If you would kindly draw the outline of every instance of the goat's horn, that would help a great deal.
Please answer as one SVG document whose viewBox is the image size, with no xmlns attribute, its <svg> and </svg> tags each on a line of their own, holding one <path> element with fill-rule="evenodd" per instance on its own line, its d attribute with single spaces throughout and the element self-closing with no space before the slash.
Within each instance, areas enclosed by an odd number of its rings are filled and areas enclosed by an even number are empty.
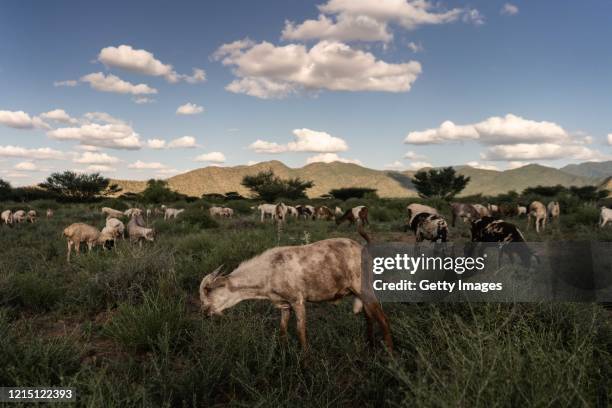
<svg viewBox="0 0 612 408">
<path fill-rule="evenodd" d="M 224 265 L 223 264 L 221 265 L 214 270 L 211 274 L 213 277 L 217 277 L 220 274 L 222 269 Z"/>
</svg>

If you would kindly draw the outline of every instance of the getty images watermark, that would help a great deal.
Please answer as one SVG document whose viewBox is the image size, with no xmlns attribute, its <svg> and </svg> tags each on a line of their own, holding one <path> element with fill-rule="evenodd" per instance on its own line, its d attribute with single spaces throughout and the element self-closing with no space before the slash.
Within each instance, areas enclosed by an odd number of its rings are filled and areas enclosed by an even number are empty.
<svg viewBox="0 0 612 408">
<path fill-rule="evenodd" d="M 539 243 L 472 243 L 414 244 L 396 243 L 374 244 L 364 247 L 362 262 L 362 284 L 364 292 L 373 293 L 381 302 L 459 302 L 464 301 L 493 302 L 589 301 L 612 302 L 612 242 L 543 242 Z"/>
</svg>

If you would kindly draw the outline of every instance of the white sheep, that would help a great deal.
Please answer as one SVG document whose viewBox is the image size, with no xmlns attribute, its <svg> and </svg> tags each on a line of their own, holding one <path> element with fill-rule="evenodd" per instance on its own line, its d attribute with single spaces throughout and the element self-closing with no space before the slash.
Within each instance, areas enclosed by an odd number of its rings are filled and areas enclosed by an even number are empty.
<svg viewBox="0 0 612 408">
<path fill-rule="evenodd" d="M 599 225 L 602 229 L 610 220 L 612 223 L 612 209 L 602 206 L 601 208 Z"/>
<path fill-rule="evenodd" d="M 121 237 L 122 239 L 124 236 L 125 226 L 123 222 L 116 218 L 111 217 L 106 219 L 106 222 L 105 229 L 113 233 L 111 234 L 117 238 Z"/>
<path fill-rule="evenodd" d="M 124 216 L 124 213 L 118 210 L 113 209 L 108 207 L 103 207 L 101 210 L 102 213 L 108 217 L 121 218 Z"/>
<path fill-rule="evenodd" d="M 154 241 L 155 233 L 154 229 L 150 228 L 146 228 L 143 220 L 141 215 L 133 215 L 127 225 L 128 235 L 131 243 L 138 242 L 142 248 L 142 240 Z"/>
</svg>

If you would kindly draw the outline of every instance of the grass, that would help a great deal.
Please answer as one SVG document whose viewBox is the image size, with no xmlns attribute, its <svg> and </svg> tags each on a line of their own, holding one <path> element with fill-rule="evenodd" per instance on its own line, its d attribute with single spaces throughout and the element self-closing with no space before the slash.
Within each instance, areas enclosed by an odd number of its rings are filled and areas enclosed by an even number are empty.
<svg viewBox="0 0 612 408">
<path fill-rule="evenodd" d="M 595 304 L 385 304 L 397 349 L 392 356 L 381 348 L 369 349 L 364 339 L 364 318 L 351 314 L 351 302 L 308 305 L 309 353 L 300 351 L 292 324 L 287 343 L 278 338 L 279 312 L 267 302 L 244 302 L 227 311 L 223 317 L 205 318 L 199 313 L 198 286 L 202 276 L 224 263 L 226 270 L 274 245 L 298 245 L 330 237 L 345 236 L 360 240 L 352 227 L 326 222 L 289 222 L 278 239 L 274 225 L 262 224 L 244 210 L 245 202 L 231 203 L 243 212 L 235 220 L 197 220 L 205 211 L 192 204 L 188 220 L 149 220 L 159 231 L 157 239 L 141 248 L 119 241 L 116 251 L 97 251 L 75 257 L 69 265 L 65 260 L 65 243 L 60 234 L 64 227 L 79 219 L 101 227 L 103 220 L 92 206 L 58 206 L 55 217 L 32 224 L 0 228 L 0 384 L 8 386 L 59 385 L 77 387 L 80 405 L 113 407 L 146 406 L 357 406 L 605 406 L 611 404 L 612 373 L 610 312 Z M 532 229 L 525 231 L 525 219 L 513 219 L 530 240 L 581 239 L 612 241 L 612 228 L 601 230 L 595 226 L 591 208 L 567 215 L 538 236 Z M 373 200 L 366 203 L 371 208 L 372 234 L 376 241 L 391 241 L 407 238 L 401 230 L 405 200 Z M 469 238 L 467 226 L 460 223 L 450 233 L 454 241 Z"/>
</svg>

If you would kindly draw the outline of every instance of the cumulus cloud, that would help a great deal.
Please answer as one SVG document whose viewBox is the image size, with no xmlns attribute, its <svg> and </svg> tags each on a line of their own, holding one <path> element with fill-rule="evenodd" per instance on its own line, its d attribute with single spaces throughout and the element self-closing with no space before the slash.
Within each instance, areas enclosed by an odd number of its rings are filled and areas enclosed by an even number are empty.
<svg viewBox="0 0 612 408">
<path fill-rule="evenodd" d="M 517 6 L 513 4 L 509 3 L 505 3 L 500 11 L 501 15 L 508 15 L 510 16 L 518 14 L 519 10 Z"/>
<path fill-rule="evenodd" d="M 157 89 L 153 88 L 146 84 L 133 84 L 114 75 L 110 74 L 106 75 L 101 72 L 97 72 L 86 75 L 80 78 L 80 82 L 85 82 L 89 84 L 91 88 L 104 92 L 138 95 L 157 94 Z"/>
<path fill-rule="evenodd" d="M 359 160 L 355 159 L 351 159 L 343 158 L 339 156 L 335 153 L 322 153 L 308 158 L 307 157 L 306 164 L 317 163 L 321 162 L 324 163 L 330 163 L 334 162 L 349 163 L 361 165 L 362 164 Z"/>
<path fill-rule="evenodd" d="M 103 173 L 116 172 L 116 169 L 110 166 L 106 165 L 89 165 L 87 168 L 88 171 L 95 172 Z"/>
<path fill-rule="evenodd" d="M 184 136 L 171 140 L 170 142 L 166 142 L 166 140 L 156 138 L 147 140 L 147 147 L 153 149 L 178 148 L 193 148 L 198 147 L 195 137 L 191 136 Z"/>
<path fill-rule="evenodd" d="M 112 46 L 103 48 L 98 55 L 98 60 L 106 66 L 121 69 L 146 75 L 164 77 L 168 82 L 173 83 L 183 80 L 189 83 L 203 82 L 206 78 L 204 69 L 194 68 L 191 76 L 178 74 L 174 69 L 172 65 L 163 63 L 155 57 L 153 53 L 143 49 L 136 49 L 129 45 L 121 45 L 117 47 Z"/>
<path fill-rule="evenodd" d="M 355 49 L 344 43 L 332 41 L 321 41 L 308 49 L 305 45 L 291 44 L 283 46 L 276 46 L 268 42 L 255 44 L 247 39 L 224 45 L 217 50 L 213 57 L 232 69 L 237 78 L 225 87 L 231 92 L 240 93 L 261 98 L 282 98 L 300 90 L 370 91 L 403 92 L 409 91 L 413 83 L 421 72 L 421 64 L 415 61 L 400 63 L 388 63 L 378 59 L 372 54 L 363 50 Z"/>
<path fill-rule="evenodd" d="M 525 143 L 510 145 L 501 145 L 489 147 L 482 155 L 483 159 L 494 161 L 510 161 L 517 160 L 521 161 L 528 160 L 552 160 L 568 158 L 579 160 L 603 160 L 608 158 L 608 157 L 594 150 L 582 145 L 547 143 L 535 143 L 531 144 Z"/>
<path fill-rule="evenodd" d="M 561 142 L 570 140 L 569 134 L 560 126 L 551 122 L 530 120 L 511 114 L 501 117 L 491 117 L 479 123 L 464 125 L 457 125 L 451 121 L 445 121 L 437 128 L 411 132 L 405 138 L 404 142 L 408 144 L 433 144 L 456 141 L 476 140 L 485 144 L 508 144 L 524 142 Z"/>
<path fill-rule="evenodd" d="M 73 160 L 74 162 L 82 164 L 103 165 L 114 164 L 120 162 L 119 158 L 104 153 L 86 152 L 81 155 Z"/>
<path fill-rule="evenodd" d="M 289 21 L 285 22 L 285 27 L 282 33 L 282 38 L 288 40 L 303 40 L 320 39 L 346 41 L 377 41 L 388 42 L 393 39 L 393 35 L 390 31 L 388 26 L 392 23 L 408 30 L 413 30 L 424 25 L 432 25 L 449 23 L 460 20 L 473 23 L 475 10 L 456 8 L 448 10 L 441 9 L 437 4 L 424 0 L 330 0 L 326 3 L 318 6 L 321 13 L 316 20 L 309 19 L 299 24 Z"/>
<path fill-rule="evenodd" d="M 55 109 L 41 114 L 40 117 L 44 119 L 52 120 L 57 122 L 70 124 L 74 124 L 79 123 L 77 119 L 73 118 L 69 115 L 62 109 Z"/>
<path fill-rule="evenodd" d="M 204 112 L 204 108 L 201 106 L 191 103 L 186 103 L 186 104 L 179 106 L 176 111 L 176 114 L 183 115 L 193 115 L 198 114 Z"/>
<path fill-rule="evenodd" d="M 30 161 L 25 161 L 23 162 L 17 163 L 14 167 L 15 170 L 26 171 L 39 171 L 38 166 L 34 163 Z"/>
<path fill-rule="evenodd" d="M 384 166 L 386 169 L 393 170 L 402 170 L 406 168 L 405 164 L 397 160 L 395 162 L 389 163 Z"/>
<path fill-rule="evenodd" d="M 404 156 L 404 158 L 411 160 L 424 160 L 426 157 L 423 155 L 418 154 L 413 151 L 408 151 Z"/>
<path fill-rule="evenodd" d="M 612 145 L 612 133 L 611 133 L 607 135 L 607 141 L 609 145 Z"/>
<path fill-rule="evenodd" d="M 422 52 L 424 49 L 421 43 L 416 43 L 411 41 L 411 42 L 408 43 L 407 46 L 411 51 L 415 53 Z"/>
<path fill-rule="evenodd" d="M 137 161 L 128 165 L 128 168 L 132 169 L 143 170 L 158 170 L 165 169 L 168 167 L 167 166 L 159 162 L 144 162 L 140 160 Z"/>
<path fill-rule="evenodd" d="M 154 103 L 155 101 L 155 99 L 151 99 L 153 98 L 138 96 L 140 97 L 136 97 L 132 98 L 133 102 L 137 104 L 145 104 Z"/>
<path fill-rule="evenodd" d="M 164 149 L 166 146 L 166 141 L 162 139 L 160 139 L 154 138 L 156 139 L 151 139 L 147 140 L 147 147 L 151 148 L 152 149 Z"/>
<path fill-rule="evenodd" d="M 303 128 L 292 130 L 296 140 L 283 145 L 273 142 L 258 140 L 250 145 L 249 149 L 253 150 L 258 153 L 263 153 L 274 154 L 286 152 L 307 152 L 334 153 L 348 150 L 348 146 L 345 140 L 331 135 L 325 132 Z"/>
<path fill-rule="evenodd" d="M 47 129 L 51 127 L 47 124 L 40 118 L 36 116 L 31 116 L 27 113 L 23 111 L 16 111 L 0 110 L 0 124 L 13 128 L 20 129 L 29 129 L 38 128 Z"/>
<path fill-rule="evenodd" d="M 220 152 L 211 152 L 209 153 L 202 154 L 193 159 L 197 162 L 204 162 L 223 163 L 227 160 L 224 154 Z"/>
<path fill-rule="evenodd" d="M 37 148 L 31 149 L 18 146 L 8 145 L 6 146 L 0 146 L 0 157 L 14 157 L 30 159 L 43 160 L 61 160 L 65 159 L 65 155 L 63 152 L 49 148 Z"/>
<path fill-rule="evenodd" d="M 139 135 L 128 125 L 124 123 L 107 123 L 103 124 L 95 123 L 88 123 L 77 127 L 68 127 L 51 130 L 46 134 L 51 138 L 59 140 L 77 141 L 84 145 L 110 148 L 115 149 L 136 150 L 141 148 L 141 141 Z"/>
<path fill-rule="evenodd" d="M 466 163 L 467 166 L 477 169 L 490 170 L 500 170 L 494 165 L 490 164 L 486 164 L 475 161 L 471 161 Z"/>
<path fill-rule="evenodd" d="M 84 116 L 85 119 L 90 122 L 98 122 L 112 124 L 126 124 L 123 120 L 115 117 L 105 112 L 87 112 Z"/>
</svg>

